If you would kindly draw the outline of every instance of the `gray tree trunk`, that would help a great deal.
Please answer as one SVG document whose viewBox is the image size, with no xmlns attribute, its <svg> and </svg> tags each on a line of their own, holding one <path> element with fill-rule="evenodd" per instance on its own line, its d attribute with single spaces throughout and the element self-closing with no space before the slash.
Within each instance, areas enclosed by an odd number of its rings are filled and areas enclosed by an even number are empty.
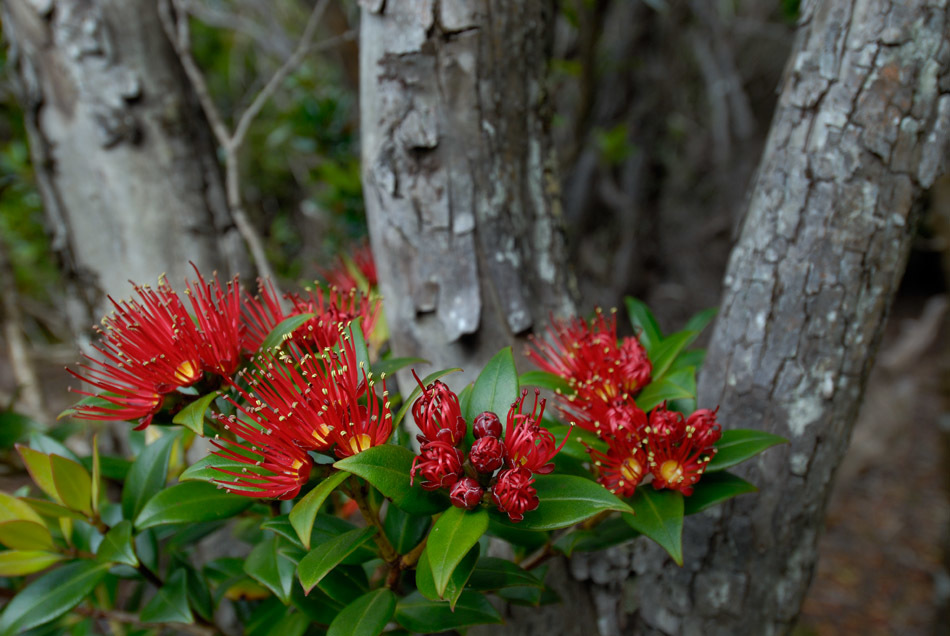
<svg viewBox="0 0 950 636">
<path fill-rule="evenodd" d="M 75 331 L 84 330 L 105 306 L 105 294 L 127 297 L 131 290 L 127 280 L 152 284 L 164 271 L 174 284 L 180 284 L 192 261 L 205 273 L 219 268 L 224 276 L 248 270 L 245 250 L 228 212 L 219 168 L 207 125 L 162 28 L 154 0 L 3 0 L 3 24 L 27 125 L 33 162 L 49 223 L 54 249 L 61 260 L 71 294 L 68 312 Z"/>
<path fill-rule="evenodd" d="M 371 237 L 395 353 L 425 357 L 437 368 L 462 366 L 466 373 L 448 378 L 456 388 L 471 380 L 492 354 L 545 322 L 549 313 L 570 314 L 572 309 L 562 236 L 558 226 L 558 186 L 550 149 L 544 80 L 554 7 L 552 2 L 417 0 L 402 2 L 361 0 L 361 124 L 364 192 Z"/>
<path fill-rule="evenodd" d="M 699 387 L 700 403 L 720 406 L 719 417 L 726 427 L 765 429 L 787 437 L 791 444 L 767 452 L 743 471 L 762 491 L 687 522 L 684 569 L 678 569 L 656 550 L 644 548 L 635 555 L 633 593 L 639 607 L 636 632 L 671 634 L 783 634 L 793 626 L 812 575 L 827 501 L 836 469 L 846 448 L 891 302 L 903 272 L 915 226 L 914 201 L 944 169 L 950 123 L 950 28 L 945 0 L 905 2 L 828 0 L 803 3 L 800 29 L 787 69 L 775 118 L 752 191 L 747 217 L 727 270 L 723 300 Z"/>
</svg>

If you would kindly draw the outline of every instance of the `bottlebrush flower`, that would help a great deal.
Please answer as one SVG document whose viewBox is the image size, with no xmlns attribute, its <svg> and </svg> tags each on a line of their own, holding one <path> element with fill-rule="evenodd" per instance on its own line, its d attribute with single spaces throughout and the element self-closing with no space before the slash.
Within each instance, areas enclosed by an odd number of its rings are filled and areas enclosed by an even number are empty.
<svg viewBox="0 0 950 636">
<path fill-rule="evenodd" d="M 640 409 L 629 395 L 624 394 L 608 402 L 601 400 L 583 400 L 577 399 L 572 396 L 567 398 L 566 405 L 559 409 L 566 418 L 573 421 L 583 429 L 593 432 L 603 439 L 608 440 L 612 437 L 623 434 L 630 434 L 641 435 L 648 422 L 647 415 Z"/>
<path fill-rule="evenodd" d="M 241 354 L 244 342 L 246 328 L 242 319 L 242 306 L 241 291 L 237 277 L 228 282 L 225 290 L 215 274 L 213 285 L 205 281 L 197 268 L 192 264 L 198 279 L 197 283 L 188 283 L 185 293 L 189 297 L 201 335 L 201 348 L 200 352 L 202 365 L 205 370 L 228 378 L 232 376 L 242 362 Z"/>
<path fill-rule="evenodd" d="M 414 458 L 410 471 L 410 485 L 412 485 L 417 473 L 423 478 L 422 487 L 427 490 L 435 490 L 441 488 L 448 488 L 457 482 L 463 470 L 462 465 L 465 459 L 464 454 L 452 444 L 446 440 L 438 439 L 423 444 L 418 455 Z"/>
<path fill-rule="evenodd" d="M 330 285 L 345 291 L 360 288 L 360 284 L 350 267 L 355 267 L 359 274 L 372 289 L 378 285 L 378 279 L 376 267 L 370 245 L 366 242 L 352 251 L 350 264 L 342 256 L 338 261 L 335 267 L 322 273 L 324 277 Z"/>
<path fill-rule="evenodd" d="M 650 414 L 648 427 L 645 429 L 648 434 L 668 439 L 672 442 L 678 442 L 686 435 L 686 423 L 682 413 L 667 410 L 666 405 L 666 401 L 662 405 L 654 409 Z"/>
<path fill-rule="evenodd" d="M 266 337 L 286 316 L 271 280 L 258 279 L 258 293 L 256 297 L 246 293 L 243 309 L 244 322 L 246 327 L 242 344 L 244 351 L 249 354 L 254 354 L 258 352 Z"/>
<path fill-rule="evenodd" d="M 715 412 L 704 410 L 696 412 L 682 427 L 653 427 L 652 420 L 646 440 L 648 465 L 653 477 L 653 486 L 657 489 L 677 490 L 688 496 L 692 494 L 694 485 L 698 482 L 716 451 L 713 445 L 721 437 L 721 430 L 715 419 Z"/>
<path fill-rule="evenodd" d="M 200 353 L 202 339 L 179 298 L 165 279 L 160 278 L 157 290 L 147 286 L 134 286 L 140 300 L 117 301 L 108 298 L 116 309 L 102 320 L 103 328 L 96 328 L 102 339 L 94 347 L 101 355 L 101 359 L 84 356 L 88 362 L 79 364 L 79 372 L 67 369 L 73 376 L 99 389 L 99 394 L 76 389 L 72 391 L 81 395 L 97 396 L 111 405 L 79 405 L 74 416 L 80 419 L 107 420 L 140 420 L 136 430 L 146 427 L 162 406 L 164 395 L 182 387 L 189 386 L 203 378 Z"/>
<path fill-rule="evenodd" d="M 457 507 L 472 510 L 479 504 L 484 494 L 484 489 L 479 485 L 477 481 L 469 477 L 464 477 L 453 486 L 450 492 L 450 499 L 452 504 Z"/>
<path fill-rule="evenodd" d="M 641 445 L 643 440 L 636 435 L 627 433 L 621 430 L 619 434 L 606 438 L 608 449 L 607 453 L 588 447 L 588 452 L 599 473 L 598 481 L 611 492 L 619 496 L 628 497 L 633 495 L 637 487 L 649 471 L 647 455 Z"/>
<path fill-rule="evenodd" d="M 437 380 L 428 386 L 424 386 L 414 370 L 413 375 L 422 390 L 422 394 L 414 403 L 412 407 L 413 417 L 422 434 L 420 441 L 444 440 L 455 447 L 464 439 L 467 427 L 465 420 L 462 416 L 457 395 L 443 383 Z"/>
<path fill-rule="evenodd" d="M 354 321 L 358 322 L 365 337 L 368 339 L 374 328 L 379 315 L 381 306 L 378 299 L 371 300 L 368 296 L 355 289 L 343 290 L 332 288 L 328 290 L 319 288 L 315 291 L 309 291 L 307 296 L 289 295 L 293 308 L 289 315 L 312 313 L 316 315 L 294 332 L 293 339 L 311 342 L 318 349 L 335 346 L 339 341 L 341 331 L 339 327 Z"/>
<path fill-rule="evenodd" d="M 545 399 L 539 399 L 539 392 L 536 388 L 533 410 L 530 414 L 522 412 L 527 393 L 526 389 L 522 390 L 521 399 L 511 405 L 508 413 L 504 439 L 506 463 L 510 468 L 523 468 L 533 473 L 548 474 L 554 469 L 554 465 L 548 463 L 563 447 L 567 440 L 566 435 L 560 446 L 556 446 L 556 439 L 552 433 L 540 425 L 545 405 Z"/>
<path fill-rule="evenodd" d="M 499 474 L 495 483 L 492 488 L 492 500 L 500 511 L 507 513 L 512 522 L 522 521 L 525 513 L 537 508 L 540 502 L 536 490 L 532 485 L 534 480 L 531 472 L 524 468 L 517 467 L 502 470 Z"/>
</svg>

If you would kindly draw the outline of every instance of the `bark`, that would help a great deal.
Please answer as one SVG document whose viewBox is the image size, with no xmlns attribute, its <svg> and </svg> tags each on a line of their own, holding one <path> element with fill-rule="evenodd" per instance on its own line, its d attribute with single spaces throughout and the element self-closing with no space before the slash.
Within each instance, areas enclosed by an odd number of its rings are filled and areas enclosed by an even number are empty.
<svg viewBox="0 0 950 636">
<path fill-rule="evenodd" d="M 131 290 L 127 280 L 152 284 L 163 271 L 174 284 L 190 273 L 189 260 L 205 273 L 219 267 L 225 275 L 248 269 L 244 248 L 229 215 L 214 147 L 205 121 L 161 27 L 155 1 L 148 0 L 4 0 L 3 23 L 27 125 L 33 161 L 52 236 L 52 244 L 66 274 L 70 294 L 68 311 L 74 330 L 81 331 L 105 308 L 105 294 L 126 297 Z"/>
<path fill-rule="evenodd" d="M 720 405 L 719 418 L 728 427 L 765 429 L 789 438 L 790 445 L 768 451 L 742 471 L 762 491 L 687 522 L 684 569 L 678 569 L 655 550 L 643 546 L 633 558 L 637 577 L 630 590 L 638 602 L 637 632 L 681 634 L 783 634 L 792 628 L 813 572 L 826 505 L 836 468 L 844 454 L 894 293 L 902 275 L 915 226 L 914 201 L 943 171 L 950 124 L 950 32 L 945 1 L 915 2 L 831 0 L 804 5 L 800 29 L 787 69 L 776 114 L 751 195 L 747 217 L 727 270 L 723 301 L 699 387 L 700 404 Z"/>
<path fill-rule="evenodd" d="M 395 352 L 399 355 L 417 355 L 430 360 L 435 368 L 463 367 L 466 373 L 449 377 L 456 388 L 473 379 L 488 357 L 544 322 L 549 314 L 570 314 L 572 309 L 559 224 L 557 184 L 550 148 L 544 79 L 554 3 L 468 2 L 457 0 L 395 2 L 361 0 L 361 124 L 364 192 L 371 236 Z"/>
</svg>

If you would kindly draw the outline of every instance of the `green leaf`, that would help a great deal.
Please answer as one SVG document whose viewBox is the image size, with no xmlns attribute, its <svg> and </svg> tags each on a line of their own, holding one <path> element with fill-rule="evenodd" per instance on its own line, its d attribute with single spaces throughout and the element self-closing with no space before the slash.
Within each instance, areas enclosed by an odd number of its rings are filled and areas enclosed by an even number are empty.
<svg viewBox="0 0 950 636">
<path fill-rule="evenodd" d="M 52 549 L 54 545 L 50 532 L 44 524 L 25 520 L 10 520 L 0 522 L 0 543 L 14 550 L 47 550 Z"/>
<path fill-rule="evenodd" d="M 281 546 L 280 538 L 271 535 L 256 546 L 247 557 L 244 566 L 244 571 L 257 581 L 272 591 L 285 605 L 289 604 L 295 569 L 294 563 L 287 559 L 280 556 L 278 551 Z"/>
<path fill-rule="evenodd" d="M 27 504 L 40 515 L 50 518 L 55 519 L 65 518 L 79 520 L 85 520 L 86 518 L 83 514 L 56 503 L 45 500 L 30 498 L 23 498 L 22 501 Z"/>
<path fill-rule="evenodd" d="M 417 564 L 415 576 L 416 588 L 425 596 L 431 600 L 447 600 L 453 608 L 472 574 L 478 560 L 481 545 L 476 543 L 453 570 L 444 594 L 438 594 L 433 576 L 428 554 L 423 552 Z"/>
<path fill-rule="evenodd" d="M 536 475 L 534 484 L 540 501 L 538 509 L 525 513 L 523 521 L 515 523 L 510 521 L 507 515 L 496 510 L 492 510 L 492 515 L 500 524 L 509 525 L 526 530 L 551 530 L 568 527 L 605 511 L 631 512 L 630 507 L 596 482 L 581 477 L 569 475 Z"/>
<path fill-rule="evenodd" d="M 395 416 L 393 420 L 393 426 L 398 427 L 400 423 L 404 418 L 411 408 L 412 404 L 418 397 L 423 390 L 417 384 Z M 461 368 L 452 368 L 434 372 L 426 376 L 422 380 L 422 385 L 427 385 L 442 377 L 451 373 L 458 372 L 462 370 Z"/>
<path fill-rule="evenodd" d="M 188 603 L 186 573 L 183 569 L 179 569 L 169 578 L 152 599 L 141 611 L 140 617 L 143 622 L 152 623 L 162 623 L 173 622 L 190 624 L 194 622 L 194 618 Z"/>
<path fill-rule="evenodd" d="M 331 570 L 321 579 L 317 585 L 320 590 L 333 600 L 343 605 L 349 604 L 368 591 L 369 587 L 366 573 L 362 567 L 354 565 L 339 565 Z"/>
<path fill-rule="evenodd" d="M 310 542 L 314 521 L 320 508 L 328 496 L 349 477 L 350 473 L 341 471 L 326 478 L 298 502 L 289 513 L 289 519 L 302 544 L 306 549 L 310 549 Z"/>
<path fill-rule="evenodd" d="M 695 397 L 695 368 L 689 367 L 670 372 L 664 377 L 656 381 L 651 382 L 636 398 L 636 404 L 643 412 L 648 412 L 665 401 L 670 401 L 680 399 L 686 399 Z"/>
<path fill-rule="evenodd" d="M 727 500 L 739 495 L 754 492 L 758 490 L 753 484 L 733 474 L 723 471 L 704 474 L 695 486 L 692 495 L 685 498 L 684 507 L 684 515 L 695 514 L 711 506 Z"/>
<path fill-rule="evenodd" d="M 399 554 L 406 554 L 424 538 L 431 524 L 431 517 L 412 515 L 394 506 L 389 506 L 383 524 L 383 529 L 387 537 L 394 548 Z"/>
<path fill-rule="evenodd" d="M 691 331 L 681 331 L 670 335 L 656 346 L 651 356 L 652 368 L 651 375 L 654 382 L 663 378 L 675 360 L 680 354 L 690 343 L 694 341 L 698 334 Z"/>
<path fill-rule="evenodd" d="M 517 547 L 529 551 L 533 551 L 541 548 L 549 541 L 549 533 L 545 531 L 536 531 L 519 527 L 523 524 L 517 524 L 510 521 L 507 515 L 490 513 L 490 522 L 487 534 L 501 539 Z"/>
<path fill-rule="evenodd" d="M 184 426 L 195 433 L 200 436 L 204 436 L 204 422 L 206 413 L 211 405 L 218 396 L 217 392 L 211 392 L 201 397 L 187 405 L 173 417 L 173 423 Z"/>
<path fill-rule="evenodd" d="M 242 473 L 245 469 L 250 472 L 257 472 L 258 467 L 253 464 L 258 458 L 249 452 L 233 445 L 230 450 L 237 454 L 250 458 L 251 462 L 242 462 L 225 458 L 215 454 L 209 454 L 188 467 L 179 477 L 179 482 L 192 481 L 201 481 L 213 483 L 222 479 L 229 480 L 233 478 L 220 470 Z"/>
<path fill-rule="evenodd" d="M 736 465 L 752 457 L 773 446 L 787 442 L 785 438 L 763 431 L 742 429 L 724 430 L 721 438 L 715 445 L 717 452 L 706 468 L 706 472 L 720 471 Z"/>
<path fill-rule="evenodd" d="M 109 565 L 84 560 L 74 562 L 53 570 L 34 581 L 16 595 L 6 606 L 0 617 L 0 636 L 5 636 L 20 633 L 53 620 L 64 614 L 77 605 L 91 592 L 107 573 Z"/>
<path fill-rule="evenodd" d="M 11 411 L 4 411 L 0 413 L 0 448 L 7 449 L 12 448 L 14 444 L 21 441 L 32 432 L 41 428 L 33 419 L 25 415 Z"/>
<path fill-rule="evenodd" d="M 631 515 L 627 514 L 623 515 L 624 520 L 634 529 L 653 540 L 666 550 L 678 565 L 682 566 L 683 561 L 682 548 L 682 537 L 684 506 L 682 494 L 676 491 L 666 490 L 655 490 L 650 487 L 640 486 L 630 501 L 635 513 Z"/>
<path fill-rule="evenodd" d="M 633 297 L 625 297 L 625 304 L 632 326 L 637 333 L 640 341 L 652 359 L 655 348 L 663 339 L 662 333 L 654 316 L 645 303 Z"/>
<path fill-rule="evenodd" d="M 489 516 L 486 510 L 480 508 L 470 512 L 453 506 L 440 516 L 430 532 L 424 552 L 428 559 L 430 565 L 436 593 L 439 597 L 443 598 L 453 572 L 472 547 L 485 533 L 488 528 Z"/>
<path fill-rule="evenodd" d="M 468 581 L 467 588 L 476 591 L 488 591 L 501 589 L 506 587 L 521 586 L 528 586 L 543 587 L 543 583 L 531 573 L 509 560 L 486 556 L 479 559 Z"/>
<path fill-rule="evenodd" d="M 427 515 L 438 513 L 451 505 L 443 492 L 427 491 L 417 485 L 414 487 L 410 485 L 410 472 L 414 457 L 413 453 L 405 448 L 391 444 L 372 447 L 362 452 L 338 461 L 334 464 L 335 468 L 354 474 L 365 479 L 400 508 L 412 514 Z"/>
<path fill-rule="evenodd" d="M 43 526 L 43 521 L 37 513 L 25 502 L 4 492 L 0 492 L 0 522 L 16 520 L 31 521 Z"/>
<path fill-rule="evenodd" d="M 164 524 L 204 522 L 229 518 L 249 507 L 254 501 L 250 498 L 228 493 L 211 484 L 203 482 L 186 482 L 177 484 L 158 493 L 147 502 L 135 520 L 135 528 L 142 529 Z"/>
<path fill-rule="evenodd" d="M 96 555 L 97 561 L 107 563 L 120 563 L 135 567 L 139 564 L 132 545 L 132 523 L 124 519 L 108 531 L 98 549 Z"/>
<path fill-rule="evenodd" d="M 78 463 L 80 460 L 70 449 L 55 439 L 49 436 L 34 432 L 29 438 L 29 446 L 36 451 L 49 455 L 55 454 Z"/>
<path fill-rule="evenodd" d="M 0 577 L 9 577 L 29 575 L 43 570 L 63 559 L 63 555 L 46 551 L 26 550 L 9 550 L 0 552 Z"/>
<path fill-rule="evenodd" d="M 208 584 L 204 576 L 189 564 L 178 561 L 175 565 L 185 572 L 186 578 L 186 588 L 190 606 L 201 616 L 207 620 L 212 621 L 214 613 L 214 606 Z"/>
<path fill-rule="evenodd" d="M 306 633 L 310 623 L 310 619 L 304 613 L 298 613 L 288 614 L 283 610 L 284 614 L 277 622 L 272 624 L 271 628 L 266 632 L 266 636 L 302 636 Z"/>
<path fill-rule="evenodd" d="M 684 328 L 685 331 L 694 331 L 697 335 L 703 331 L 717 315 L 718 309 L 716 308 L 708 308 L 699 312 L 690 318 Z"/>
<path fill-rule="evenodd" d="M 78 463 L 54 454 L 50 458 L 53 480 L 63 504 L 88 516 L 92 516 L 91 497 L 91 478 L 87 471 Z"/>
<path fill-rule="evenodd" d="M 557 423 L 544 422 L 544 427 L 554 435 L 557 444 L 560 445 L 564 438 L 569 435 L 568 440 L 556 457 L 564 455 L 582 461 L 589 461 L 589 455 L 584 444 L 598 450 L 607 453 L 607 444 L 593 433 L 578 426 L 572 427 Z"/>
<path fill-rule="evenodd" d="M 63 503 L 57 490 L 53 479 L 51 463 L 49 455 L 45 454 L 23 445 L 17 443 L 16 448 L 33 480 L 40 489 L 59 503 Z"/>
<path fill-rule="evenodd" d="M 304 557 L 298 565 L 298 574 L 304 590 L 308 592 L 316 585 L 336 566 L 340 563 L 351 553 L 372 537 L 376 531 L 372 526 L 353 530 L 338 536 L 318 546 Z"/>
<path fill-rule="evenodd" d="M 501 616 L 482 593 L 465 591 L 461 594 L 454 610 L 445 601 L 434 601 L 427 599 L 417 591 L 397 602 L 395 617 L 398 623 L 411 632 L 420 633 L 439 633 L 452 630 L 460 630 L 474 625 L 503 622 Z"/>
<path fill-rule="evenodd" d="M 392 617 L 396 607 L 396 597 L 388 588 L 381 588 L 363 595 L 344 608 L 331 623 L 327 632 L 327 636 L 377 636 L 382 633 L 386 625 Z"/>
<path fill-rule="evenodd" d="M 377 361 L 372 367 L 374 373 L 381 374 L 391 375 L 397 371 L 412 365 L 430 364 L 427 360 L 415 357 L 398 357 L 394 358 L 390 358 Z"/>
<path fill-rule="evenodd" d="M 491 411 L 503 419 L 510 408 L 511 404 L 519 398 L 519 382 L 511 347 L 506 347 L 497 353 L 486 365 L 476 380 L 470 397 L 467 403 L 467 411 L 462 413 L 468 422 L 473 422 L 476 416 L 485 411 Z"/>
<path fill-rule="evenodd" d="M 279 322 L 263 340 L 259 351 L 264 352 L 282 344 L 284 340 L 290 337 L 292 333 L 303 325 L 308 321 L 316 316 L 314 313 L 305 313 L 290 316 Z"/>
<path fill-rule="evenodd" d="M 549 372 L 537 370 L 532 370 L 521 374 L 519 377 L 519 386 L 532 386 L 553 391 L 565 395 L 571 395 L 576 392 L 570 385 L 567 380 L 560 376 Z"/>
<path fill-rule="evenodd" d="M 352 340 L 356 356 L 357 369 L 365 369 L 366 373 L 370 374 L 370 364 L 369 353 L 365 338 L 358 320 L 352 320 L 346 327 L 346 331 Z"/>
<path fill-rule="evenodd" d="M 170 457 L 172 448 L 178 437 L 177 433 L 165 435 L 146 447 L 135 460 L 126 477 L 122 494 L 122 511 L 124 519 L 133 520 L 138 516 L 146 502 L 164 488 L 166 482 Z"/>
<path fill-rule="evenodd" d="M 56 421 L 75 415 L 80 409 L 79 407 L 93 406 L 100 407 L 111 410 L 117 410 L 121 408 L 114 403 L 98 395 L 93 396 L 87 396 L 79 400 L 73 405 L 60 412 L 56 417 Z M 104 391 L 103 395 L 116 395 Z"/>
<path fill-rule="evenodd" d="M 304 548 L 287 515 L 281 515 L 276 517 L 272 517 L 262 522 L 260 528 L 263 530 L 268 530 L 282 537 L 295 547 Z"/>
<path fill-rule="evenodd" d="M 563 535 L 554 542 L 554 548 L 569 556 L 574 552 L 588 552 L 601 550 L 624 543 L 640 535 L 621 517 L 606 519 L 591 530 L 576 530 Z"/>
</svg>

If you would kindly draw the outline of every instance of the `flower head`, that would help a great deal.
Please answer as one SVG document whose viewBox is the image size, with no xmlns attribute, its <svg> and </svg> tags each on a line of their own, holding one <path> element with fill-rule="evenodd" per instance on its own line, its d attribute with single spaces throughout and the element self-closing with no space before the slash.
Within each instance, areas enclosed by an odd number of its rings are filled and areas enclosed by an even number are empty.
<svg viewBox="0 0 950 636">
<path fill-rule="evenodd" d="M 508 514 L 510 519 L 514 522 L 522 521 L 525 513 L 537 508 L 540 502 L 536 490 L 532 485 L 534 480 L 531 472 L 524 468 L 516 467 L 503 470 L 498 474 L 497 479 L 492 488 L 492 500 L 500 511 Z"/>
<path fill-rule="evenodd" d="M 189 283 L 185 293 L 189 297 L 201 335 L 200 353 L 203 370 L 228 378 L 232 376 L 242 362 L 241 352 L 244 344 L 246 328 L 242 319 L 241 291 L 237 277 L 230 281 L 223 288 L 216 274 L 213 284 L 206 282 L 193 264 L 198 281 L 194 283 Z"/>
<path fill-rule="evenodd" d="M 660 437 L 668 439 L 672 442 L 679 442 L 686 433 L 686 422 L 681 412 L 667 410 L 665 401 L 662 405 L 656 408 L 650 413 L 649 420 L 649 425 L 645 431 L 656 437 Z"/>
<path fill-rule="evenodd" d="M 477 481 L 469 477 L 465 477 L 455 483 L 450 492 L 450 500 L 454 506 L 470 510 L 474 509 L 480 502 L 484 493 L 484 489 L 479 485 Z"/>
<path fill-rule="evenodd" d="M 245 327 L 244 338 L 242 345 L 246 353 L 253 354 L 258 352 L 268 334 L 283 320 L 287 317 L 284 311 L 271 280 L 258 279 L 258 292 L 257 296 L 246 294 L 243 306 L 243 315 Z"/>
<path fill-rule="evenodd" d="M 720 428 L 715 418 L 715 412 L 704 410 L 695 412 L 687 422 L 670 427 L 664 426 L 653 427 L 652 420 L 646 440 L 648 465 L 653 477 L 653 488 L 677 490 L 688 496 L 693 493 L 693 487 L 699 480 L 716 451 L 713 445 L 721 436 Z"/>
<path fill-rule="evenodd" d="M 312 313 L 316 315 L 295 331 L 292 336 L 294 340 L 309 342 L 318 349 L 335 346 L 339 341 L 341 332 L 340 326 L 357 320 L 365 337 L 369 337 L 374 328 L 380 312 L 380 303 L 355 289 L 343 290 L 332 288 L 325 290 L 319 287 L 315 292 L 310 290 L 306 296 L 289 295 L 293 308 L 289 315 Z"/>
<path fill-rule="evenodd" d="M 437 439 L 426 443 L 420 448 L 420 454 L 414 458 L 410 471 L 410 486 L 418 473 L 423 478 L 422 487 L 427 490 L 435 490 L 441 488 L 448 488 L 457 482 L 463 470 L 462 465 L 465 459 L 464 454 L 452 444 L 444 440 Z"/>
<path fill-rule="evenodd" d="M 413 370 L 413 375 L 422 390 L 422 394 L 414 403 L 412 407 L 413 417 L 425 441 L 440 439 L 449 442 L 452 446 L 456 446 L 464 439 L 467 427 L 465 420 L 462 416 L 458 397 L 448 386 L 437 380 L 425 387 Z"/>
<path fill-rule="evenodd" d="M 527 393 L 526 388 L 517 402 L 513 403 L 508 413 L 504 439 L 506 463 L 510 468 L 523 468 L 533 473 L 549 474 L 555 467 L 549 463 L 567 441 L 567 436 L 558 447 L 554 434 L 540 426 L 545 406 L 545 399 L 539 399 L 539 390 L 535 391 L 534 407 L 530 413 L 525 413 L 523 408 Z"/>
<path fill-rule="evenodd" d="M 613 436 L 630 433 L 639 435 L 648 424 L 647 416 L 636 404 L 632 398 L 625 394 L 617 397 L 608 402 L 601 400 L 582 400 L 572 397 L 567 399 L 566 405 L 559 409 L 567 418 L 572 420 L 583 429 L 593 432 L 603 439 L 607 440 Z"/>
<path fill-rule="evenodd" d="M 588 447 L 591 458 L 599 473 L 598 482 L 614 494 L 624 497 L 629 497 L 633 495 L 637 487 L 649 471 L 647 456 L 641 445 L 642 439 L 632 434 L 622 432 L 607 438 L 608 449 L 607 453 Z"/>
<path fill-rule="evenodd" d="M 334 268 L 324 271 L 323 275 L 329 284 L 342 290 L 346 291 L 361 288 L 361 281 L 358 280 L 357 275 L 371 288 L 376 287 L 378 283 L 377 270 L 369 243 L 367 242 L 353 250 L 350 258 L 340 257 Z"/>
<path fill-rule="evenodd" d="M 472 465 L 477 472 L 491 475 L 496 470 L 502 467 L 505 461 L 505 448 L 499 440 L 495 437 L 486 435 L 477 439 L 471 448 L 469 458 Z"/>
</svg>

